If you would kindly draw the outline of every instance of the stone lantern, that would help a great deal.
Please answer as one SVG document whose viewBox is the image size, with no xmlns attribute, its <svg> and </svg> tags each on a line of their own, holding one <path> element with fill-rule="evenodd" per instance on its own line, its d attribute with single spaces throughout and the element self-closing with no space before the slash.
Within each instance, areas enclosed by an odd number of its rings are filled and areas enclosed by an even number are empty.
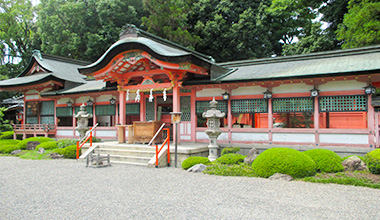
<svg viewBox="0 0 380 220">
<path fill-rule="evenodd" d="M 80 111 L 75 115 L 75 117 L 77 120 L 77 126 L 75 129 L 79 132 L 80 136 L 80 139 L 82 139 L 85 135 L 88 130 L 89 130 L 88 125 L 88 120 L 94 116 L 86 111 L 86 107 L 83 103 L 80 107 Z"/>
<path fill-rule="evenodd" d="M 210 103 L 210 109 L 203 113 L 202 116 L 207 119 L 207 128 L 206 133 L 209 137 L 209 146 L 208 144 L 209 152 L 209 157 L 208 157 L 210 161 L 213 161 L 217 159 L 219 154 L 219 147 L 217 144 L 217 140 L 218 136 L 223 132 L 220 129 L 220 118 L 221 118 L 225 117 L 225 113 L 223 113 L 219 110 L 217 110 L 217 102 L 214 97 L 213 99 Z"/>
</svg>

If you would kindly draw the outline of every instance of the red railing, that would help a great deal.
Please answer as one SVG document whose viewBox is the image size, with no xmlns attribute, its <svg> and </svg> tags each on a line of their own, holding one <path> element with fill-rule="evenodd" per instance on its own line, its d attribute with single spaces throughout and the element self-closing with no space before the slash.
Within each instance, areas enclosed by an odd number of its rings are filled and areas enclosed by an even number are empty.
<svg viewBox="0 0 380 220">
<path fill-rule="evenodd" d="M 92 145 L 92 133 L 98 125 L 97 123 L 95 126 L 91 128 L 81 140 L 77 142 L 76 157 L 77 160 L 79 157 L 79 151 L 89 139 L 90 141 L 90 148 Z"/>
<path fill-rule="evenodd" d="M 53 130 L 55 130 L 56 126 L 52 124 L 14 124 L 13 127 L 15 131 L 42 131 L 47 132 Z"/>
<path fill-rule="evenodd" d="M 154 140 L 158 135 L 161 131 L 162 130 L 166 130 L 167 134 L 167 136 L 160 148 L 161 149 L 158 149 L 158 145 L 153 145 L 156 149 L 156 158 L 155 167 L 158 168 L 158 156 L 161 151 L 165 145 L 166 143 L 167 145 L 167 162 L 169 167 L 170 165 L 170 129 L 168 128 L 163 128 L 165 124 L 166 123 L 163 123 L 160 128 L 156 133 L 155 135 L 149 143 L 148 145 L 151 146 Z"/>
</svg>

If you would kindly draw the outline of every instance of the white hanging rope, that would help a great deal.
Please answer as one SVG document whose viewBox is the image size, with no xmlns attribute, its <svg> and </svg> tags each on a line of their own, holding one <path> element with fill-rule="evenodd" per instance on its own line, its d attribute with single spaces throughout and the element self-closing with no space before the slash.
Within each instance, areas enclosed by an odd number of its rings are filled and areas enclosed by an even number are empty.
<svg viewBox="0 0 380 220">
<path fill-rule="evenodd" d="M 140 102 L 140 90 L 139 88 L 136 92 L 135 102 Z"/>
<path fill-rule="evenodd" d="M 163 99 L 166 103 L 167 98 L 166 87 L 163 92 Z"/>
<path fill-rule="evenodd" d="M 153 91 L 153 87 L 150 91 L 149 100 L 149 102 L 152 102 L 154 98 L 152 93 Z"/>
</svg>

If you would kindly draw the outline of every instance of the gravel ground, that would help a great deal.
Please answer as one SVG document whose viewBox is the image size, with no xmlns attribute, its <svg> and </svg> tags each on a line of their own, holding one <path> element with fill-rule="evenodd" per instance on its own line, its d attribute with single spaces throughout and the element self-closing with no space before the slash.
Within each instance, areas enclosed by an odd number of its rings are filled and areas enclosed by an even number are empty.
<svg viewBox="0 0 380 220">
<path fill-rule="evenodd" d="M 116 165 L 100 168 L 86 168 L 84 162 L 78 162 L 74 160 L 54 160 L 42 161 L 24 160 L 12 157 L 0 157 L 0 219 L 133 219 L 288 219 L 380 219 L 380 190 L 350 186 L 317 184 L 301 182 L 290 182 L 274 181 L 258 178 L 234 177 L 226 177 L 189 173 L 180 169 L 170 168 L 147 168 L 134 166 Z"/>
</svg>

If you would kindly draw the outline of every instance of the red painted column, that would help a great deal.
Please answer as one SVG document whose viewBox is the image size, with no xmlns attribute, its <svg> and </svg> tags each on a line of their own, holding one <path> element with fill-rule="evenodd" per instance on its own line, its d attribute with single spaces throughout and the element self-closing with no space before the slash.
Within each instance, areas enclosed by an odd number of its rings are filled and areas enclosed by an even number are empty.
<svg viewBox="0 0 380 220">
<path fill-rule="evenodd" d="M 191 103 L 191 141 L 195 142 L 196 140 L 196 128 L 197 124 L 196 107 L 196 90 L 194 89 L 192 90 L 191 91 L 191 99 L 190 97 Z"/>
<path fill-rule="evenodd" d="M 272 98 L 271 98 L 269 99 L 268 100 L 268 128 L 269 132 L 268 135 L 269 143 L 271 143 L 273 138 L 272 139 L 273 135 L 272 133 L 273 125 L 273 119 L 272 102 Z"/>
<path fill-rule="evenodd" d="M 145 121 L 146 119 L 146 100 L 143 92 L 140 92 L 140 121 Z"/>
<path fill-rule="evenodd" d="M 232 112 L 231 99 L 232 98 L 228 99 L 228 111 L 227 115 L 228 127 L 228 140 L 230 144 L 232 141 L 232 134 L 231 130 L 232 126 Z M 232 96 L 231 91 L 231 89 L 229 89 L 226 91 L 230 94 L 230 98 Z"/>
<path fill-rule="evenodd" d="M 372 95 L 368 95 L 368 104 L 367 102 L 368 109 L 367 118 L 368 118 L 367 122 L 368 124 L 369 140 L 369 147 L 373 147 L 375 146 L 374 139 L 374 134 L 375 130 L 374 125 L 375 124 L 374 121 L 375 115 L 374 108 L 371 103 L 372 101 Z"/>
<path fill-rule="evenodd" d="M 380 141 L 379 134 L 379 112 L 375 112 L 375 138 L 376 146 L 374 147 L 379 148 L 380 144 L 379 146 L 379 139 Z"/>
<path fill-rule="evenodd" d="M 125 125 L 126 123 L 126 91 L 120 90 L 119 91 L 119 122 L 121 125 Z"/>
<path fill-rule="evenodd" d="M 173 82 L 174 86 L 173 87 L 173 112 L 180 112 L 180 90 L 177 79 L 174 79 Z M 176 137 L 177 137 L 176 133 L 177 129 L 180 134 L 179 128 L 178 130 L 176 126 L 179 126 L 179 124 L 173 124 L 173 142 L 176 142 Z M 178 135 L 178 143 L 177 141 L 178 145 L 180 141 L 179 133 Z"/>
<path fill-rule="evenodd" d="M 319 145 L 319 132 L 318 134 L 319 130 L 319 106 L 318 97 L 314 97 L 314 122 L 315 138 L 315 144 L 318 145 Z"/>
</svg>

